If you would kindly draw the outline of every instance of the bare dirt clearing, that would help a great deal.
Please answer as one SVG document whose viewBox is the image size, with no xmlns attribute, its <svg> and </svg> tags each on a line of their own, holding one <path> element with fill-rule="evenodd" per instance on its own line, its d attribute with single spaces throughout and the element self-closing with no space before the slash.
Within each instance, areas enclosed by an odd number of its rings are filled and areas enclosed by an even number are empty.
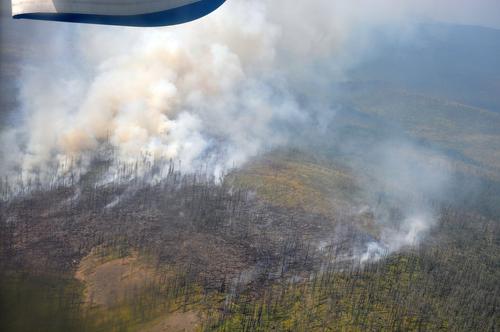
<svg viewBox="0 0 500 332">
<path fill-rule="evenodd" d="M 94 251 L 82 260 L 75 275 L 76 278 L 85 284 L 85 302 L 90 305 L 100 305 L 108 308 L 116 305 L 124 300 L 133 296 L 146 286 L 155 281 L 155 269 L 139 259 L 138 253 L 134 252 L 129 256 L 121 258 L 101 258 Z"/>
</svg>

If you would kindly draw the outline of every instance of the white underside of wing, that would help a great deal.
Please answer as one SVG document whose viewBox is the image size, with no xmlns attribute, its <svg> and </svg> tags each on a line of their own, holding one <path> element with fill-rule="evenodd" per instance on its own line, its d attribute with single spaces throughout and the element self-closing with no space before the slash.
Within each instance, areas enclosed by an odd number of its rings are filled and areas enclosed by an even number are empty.
<svg viewBox="0 0 500 332">
<path fill-rule="evenodd" d="M 100 15 L 138 15 L 164 11 L 198 2 L 201 0 L 12 0 L 12 15 L 28 14 L 33 13 L 62 13 Z"/>
</svg>

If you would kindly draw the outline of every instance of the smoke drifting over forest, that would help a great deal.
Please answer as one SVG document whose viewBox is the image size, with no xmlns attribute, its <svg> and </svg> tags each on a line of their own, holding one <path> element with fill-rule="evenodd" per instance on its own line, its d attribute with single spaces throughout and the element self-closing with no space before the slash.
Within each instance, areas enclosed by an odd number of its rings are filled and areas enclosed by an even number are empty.
<svg viewBox="0 0 500 332">
<path fill-rule="evenodd" d="M 1 170 L 4 175 L 22 174 L 24 180 L 38 175 L 44 180 L 57 169 L 63 175 L 78 164 L 79 172 L 86 173 L 94 155 L 111 147 L 114 152 L 113 164 L 159 159 L 181 161 L 182 172 L 191 172 L 208 165 L 210 172 L 217 175 L 234 166 L 239 167 L 256 155 L 297 140 L 297 132 L 315 132 L 319 123 L 335 120 L 330 82 L 345 79 L 346 70 L 362 59 L 368 57 L 378 31 L 394 34 L 394 38 L 412 39 L 414 23 L 421 19 L 462 19 L 463 14 L 447 12 L 454 4 L 442 5 L 443 10 L 430 16 L 432 6 L 426 2 L 378 1 L 378 6 L 366 6 L 363 1 L 305 1 L 293 3 L 283 0 L 230 0 L 216 12 L 196 22 L 176 27 L 153 29 L 136 29 L 36 23 L 29 41 L 36 54 L 23 60 L 23 70 L 19 82 L 19 125 L 2 133 Z M 440 197 L 449 179 L 441 169 L 415 166 L 427 160 L 426 152 L 409 144 L 397 145 L 383 143 L 371 156 L 376 183 L 397 192 L 396 185 L 404 187 L 404 194 Z M 368 243 L 364 257 L 377 257 L 382 252 L 399 250 L 403 246 L 416 243 L 434 223 L 434 213 L 428 203 L 400 200 L 405 212 L 399 225 L 392 227 L 384 209 L 373 211 L 380 223 L 388 227 L 381 233 L 382 243 Z"/>
<path fill-rule="evenodd" d="M 329 81 L 340 78 L 345 69 L 357 59 L 368 56 L 375 28 L 387 27 L 401 38 L 411 38 L 411 27 L 416 15 L 425 15 L 431 6 L 409 2 L 380 1 L 379 6 L 364 6 L 360 3 L 317 1 L 290 6 L 284 1 L 229 1 L 219 11 L 197 22 L 173 28 L 151 29 L 137 29 L 98 27 L 38 23 L 33 27 L 39 27 L 28 41 L 37 52 L 35 59 L 26 59 L 20 83 L 20 104 L 24 115 L 22 127 L 3 135 L 4 171 L 19 166 L 27 175 L 35 169 L 43 170 L 53 163 L 81 156 L 85 152 L 96 150 L 106 140 L 117 149 L 119 158 L 125 160 L 145 154 L 154 158 L 181 159 L 187 170 L 212 158 L 214 150 L 218 151 L 217 169 L 241 164 L 264 149 L 286 142 L 289 133 L 282 127 L 307 125 L 312 112 L 328 113 Z"/>
</svg>

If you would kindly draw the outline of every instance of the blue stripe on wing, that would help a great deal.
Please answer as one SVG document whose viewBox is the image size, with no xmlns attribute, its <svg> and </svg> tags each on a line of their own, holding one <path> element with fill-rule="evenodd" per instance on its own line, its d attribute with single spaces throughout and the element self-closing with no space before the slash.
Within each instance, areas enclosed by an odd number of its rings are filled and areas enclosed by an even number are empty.
<svg viewBox="0 0 500 332">
<path fill-rule="evenodd" d="M 70 22 L 94 24 L 113 25 L 143 27 L 152 27 L 174 25 L 180 24 L 195 20 L 204 16 L 215 10 L 223 4 L 226 0 L 202 0 L 197 2 L 171 9 L 163 11 L 145 14 L 135 15 L 105 15 L 83 14 L 61 13 L 31 13 L 15 15 L 14 18 L 19 19 L 28 19 Z"/>
</svg>

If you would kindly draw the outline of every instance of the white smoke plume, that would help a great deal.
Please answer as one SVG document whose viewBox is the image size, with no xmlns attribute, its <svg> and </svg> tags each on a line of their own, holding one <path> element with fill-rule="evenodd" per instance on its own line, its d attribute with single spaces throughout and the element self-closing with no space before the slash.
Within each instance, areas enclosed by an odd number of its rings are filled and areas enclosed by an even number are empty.
<svg viewBox="0 0 500 332">
<path fill-rule="evenodd" d="M 375 149 L 369 152 L 370 168 L 372 179 L 371 185 L 366 185 L 367 200 L 371 205 L 364 210 L 370 210 L 381 233 L 377 240 L 368 241 L 362 251 L 357 257 L 362 263 L 368 261 L 379 259 L 391 253 L 400 251 L 404 248 L 418 246 L 419 244 L 438 222 L 439 215 L 434 206 L 433 202 L 443 202 L 449 193 L 452 177 L 450 172 L 451 166 L 446 158 L 436 152 L 423 147 L 419 147 L 400 138 L 398 141 L 394 141 L 382 143 Z M 386 197 L 382 202 L 378 198 L 376 192 L 382 192 Z"/>
<path fill-rule="evenodd" d="M 291 97 L 272 78 L 276 29 L 267 22 L 262 5 L 256 2 L 239 2 L 231 5 L 226 11 L 201 22 L 174 28 L 137 30 L 122 28 L 82 27 L 51 31 L 55 36 L 46 39 L 50 43 L 48 56 L 41 56 L 33 63 L 28 63 L 23 74 L 21 88 L 21 102 L 25 116 L 24 125 L 4 135 L 4 168 L 19 167 L 27 176 L 35 170 L 43 171 L 56 163 L 80 157 L 88 152 L 95 151 L 105 142 L 116 148 L 118 161 L 135 160 L 142 156 L 181 160 L 187 172 L 216 154 L 223 156 L 216 166 L 222 168 L 239 165 L 266 145 L 271 146 L 280 142 L 283 138 L 271 131 L 273 121 L 290 118 L 299 119 L 303 116 Z M 60 45 L 61 41 L 69 42 L 69 45 Z"/>
<path fill-rule="evenodd" d="M 217 170 L 240 165 L 258 152 L 286 141 L 287 133 L 276 128 L 299 124 L 308 119 L 307 105 L 297 103 L 297 94 L 314 94 L 315 103 L 321 103 L 321 98 L 328 95 L 327 82 L 341 74 L 347 65 L 365 53 L 370 44 L 370 32 L 378 26 L 395 25 L 397 31 L 411 31 L 411 14 L 423 15 L 431 6 L 420 2 L 381 0 L 368 4 L 362 1 L 305 1 L 292 4 L 283 0 L 230 0 L 220 10 L 198 21 L 180 26 L 154 29 L 138 29 L 86 26 L 39 22 L 33 24 L 28 42 L 35 53 L 24 60 L 24 70 L 21 76 L 19 100 L 24 120 L 18 127 L 3 134 L 1 171 L 6 174 L 13 169 L 21 170 L 26 178 L 35 171 L 42 172 L 56 163 L 63 165 L 96 150 L 106 142 L 116 149 L 119 161 L 135 160 L 140 156 L 181 160 L 188 171 L 207 161 L 212 162 Z"/>
<path fill-rule="evenodd" d="M 415 3 L 402 5 L 387 0 L 368 6 L 362 2 L 326 1 L 299 2 L 292 5 L 285 0 L 229 0 L 220 10 L 198 21 L 180 26 L 154 29 L 139 29 L 86 26 L 41 22 L 32 23 L 31 36 L 27 42 L 35 52 L 24 60 L 24 70 L 20 80 L 20 101 L 24 122 L 2 136 L 2 174 L 19 168 L 27 179 L 34 171 L 42 173 L 57 164 L 71 164 L 68 160 L 80 159 L 106 142 L 116 149 L 119 160 L 125 161 L 142 157 L 181 160 L 188 171 L 209 160 L 218 170 L 243 164 L 248 158 L 267 148 L 285 142 L 288 134 L 275 128 L 307 121 L 309 111 L 297 102 L 296 93 L 313 94 L 317 104 L 328 92 L 325 83 L 342 73 L 345 66 L 370 46 L 369 32 L 376 26 L 392 24 L 407 28 L 407 14 Z M 211 161 L 217 153 L 217 162 Z"/>
</svg>

